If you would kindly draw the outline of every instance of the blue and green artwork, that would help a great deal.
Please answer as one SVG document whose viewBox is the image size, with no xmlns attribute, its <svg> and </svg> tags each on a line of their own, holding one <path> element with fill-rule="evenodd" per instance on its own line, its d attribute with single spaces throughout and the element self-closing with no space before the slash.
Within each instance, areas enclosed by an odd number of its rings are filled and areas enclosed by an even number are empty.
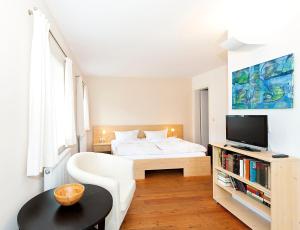
<svg viewBox="0 0 300 230">
<path fill-rule="evenodd" d="M 293 53 L 288 55 L 259 64 L 243 69 L 236 71 L 232 73 L 232 109 L 280 109 L 293 108 L 293 83 L 294 61 L 294 57 Z"/>
</svg>

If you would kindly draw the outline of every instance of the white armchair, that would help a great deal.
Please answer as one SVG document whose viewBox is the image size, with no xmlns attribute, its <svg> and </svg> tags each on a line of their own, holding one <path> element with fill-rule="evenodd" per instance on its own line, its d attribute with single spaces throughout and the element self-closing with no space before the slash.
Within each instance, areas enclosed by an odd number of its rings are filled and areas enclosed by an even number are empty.
<svg viewBox="0 0 300 230">
<path fill-rule="evenodd" d="M 74 154 L 69 160 L 67 166 L 67 170 L 72 178 L 81 183 L 92 184 L 100 186 L 108 190 L 111 194 L 113 198 L 113 207 L 105 222 L 105 230 L 118 230 L 122 223 L 132 200 L 136 186 L 134 178 L 133 161 L 128 159 L 123 158 L 107 154 L 88 152 Z"/>
</svg>

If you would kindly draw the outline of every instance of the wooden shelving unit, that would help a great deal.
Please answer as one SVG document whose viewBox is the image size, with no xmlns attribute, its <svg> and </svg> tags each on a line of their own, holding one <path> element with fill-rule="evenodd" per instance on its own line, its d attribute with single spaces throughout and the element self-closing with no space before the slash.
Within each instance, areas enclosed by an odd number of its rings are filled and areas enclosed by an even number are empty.
<svg viewBox="0 0 300 230">
<path fill-rule="evenodd" d="M 244 201 L 244 203 L 248 204 L 248 207 L 250 207 L 258 212 L 259 212 L 268 219 L 271 219 L 271 209 L 265 205 L 257 201 L 245 194 L 239 191 L 237 191 L 231 187 L 226 187 L 221 185 L 217 183 L 217 185 L 232 195 L 238 197 Z"/>
<path fill-rule="evenodd" d="M 252 229 L 291 230 L 300 229 L 300 201 L 299 197 L 300 187 L 300 183 L 299 179 L 300 173 L 300 162 L 298 158 L 284 158 L 280 159 L 272 158 L 272 152 L 250 152 L 223 145 L 224 144 L 215 144 L 213 147 L 213 198 L 221 205 L 242 221 Z M 257 183 L 252 182 L 229 171 L 222 168 L 218 160 L 220 150 L 223 149 L 258 160 L 269 162 L 271 166 L 271 189 L 264 187 Z M 237 191 L 233 188 L 224 186 L 218 183 L 217 178 L 217 173 L 220 171 L 271 196 L 271 208 L 253 199 L 243 192 Z"/>
<path fill-rule="evenodd" d="M 243 182 L 244 183 L 245 183 L 263 192 L 269 194 L 271 194 L 271 190 L 270 190 L 265 187 L 264 187 L 257 183 L 254 183 L 250 181 L 245 179 L 246 178 L 240 177 L 241 176 L 235 174 L 220 167 L 216 166 L 215 169 L 219 171 L 221 171 L 234 178 Z"/>
</svg>

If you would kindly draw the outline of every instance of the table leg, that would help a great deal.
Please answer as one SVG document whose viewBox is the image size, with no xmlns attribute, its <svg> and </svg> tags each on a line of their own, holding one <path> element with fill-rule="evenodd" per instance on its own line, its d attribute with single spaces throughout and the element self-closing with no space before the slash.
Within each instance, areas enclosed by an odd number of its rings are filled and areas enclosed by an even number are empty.
<svg viewBox="0 0 300 230">
<path fill-rule="evenodd" d="M 105 230 L 105 220 L 101 222 L 99 223 L 98 224 L 98 230 Z"/>
</svg>

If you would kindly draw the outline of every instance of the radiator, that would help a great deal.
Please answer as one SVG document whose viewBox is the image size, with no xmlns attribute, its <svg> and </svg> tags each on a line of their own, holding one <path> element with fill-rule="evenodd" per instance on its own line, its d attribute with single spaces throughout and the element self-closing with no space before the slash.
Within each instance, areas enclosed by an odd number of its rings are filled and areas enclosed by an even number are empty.
<svg viewBox="0 0 300 230">
<path fill-rule="evenodd" d="M 65 184 L 70 182 L 70 176 L 68 175 L 67 168 L 67 163 L 72 154 L 70 149 L 66 149 L 63 153 L 60 153 L 64 155 L 63 156 L 57 164 L 53 167 L 45 167 L 44 170 L 44 191 L 54 188 L 60 185 Z"/>
</svg>

